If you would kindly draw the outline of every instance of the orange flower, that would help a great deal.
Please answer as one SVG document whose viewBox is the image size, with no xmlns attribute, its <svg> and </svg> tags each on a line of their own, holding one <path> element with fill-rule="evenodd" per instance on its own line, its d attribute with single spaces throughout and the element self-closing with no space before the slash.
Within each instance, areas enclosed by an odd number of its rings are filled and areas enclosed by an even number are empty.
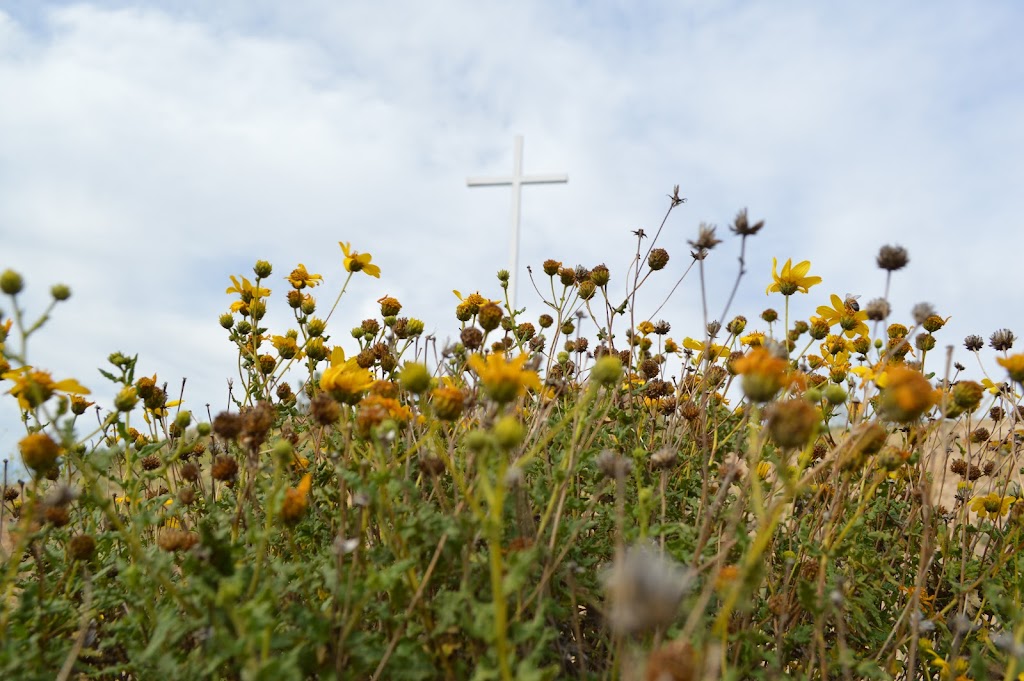
<svg viewBox="0 0 1024 681">
<path fill-rule="evenodd" d="M 734 370 L 743 377 L 742 387 L 747 397 L 756 402 L 766 402 L 772 399 L 781 388 L 783 383 L 783 376 L 788 368 L 789 364 L 785 359 L 779 358 L 763 347 L 755 347 L 742 357 L 734 361 L 733 366 Z"/>
<path fill-rule="evenodd" d="M 904 423 L 915 420 L 930 409 L 936 403 L 936 396 L 931 384 L 920 372 L 897 365 L 891 365 L 886 369 L 884 385 L 879 400 L 879 410 L 884 417 L 890 420 Z"/>
<path fill-rule="evenodd" d="M 302 478 L 296 488 L 289 488 L 285 493 L 285 498 L 282 505 L 281 516 L 284 521 L 289 524 L 293 524 L 299 521 L 305 514 L 307 510 L 309 502 L 309 496 L 311 485 L 311 473 L 306 473 Z"/>
<path fill-rule="evenodd" d="M 996 361 L 1007 370 L 1009 377 L 1016 382 L 1024 384 L 1024 353 L 1018 353 L 1006 358 L 997 357 Z"/>
</svg>

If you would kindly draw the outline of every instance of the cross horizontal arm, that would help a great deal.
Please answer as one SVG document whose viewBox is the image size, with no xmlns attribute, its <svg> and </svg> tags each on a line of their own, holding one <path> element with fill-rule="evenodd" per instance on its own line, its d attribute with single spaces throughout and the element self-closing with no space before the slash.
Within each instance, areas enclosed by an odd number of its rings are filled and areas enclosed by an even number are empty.
<svg viewBox="0 0 1024 681">
<path fill-rule="evenodd" d="M 568 182 L 568 176 L 564 174 L 550 175 L 528 175 L 519 177 L 519 183 L 526 184 L 563 183 Z M 488 178 L 478 177 L 472 177 L 467 179 L 467 186 L 493 186 L 510 185 L 515 182 L 515 178 L 510 176 L 504 177 L 492 177 Z"/>
</svg>

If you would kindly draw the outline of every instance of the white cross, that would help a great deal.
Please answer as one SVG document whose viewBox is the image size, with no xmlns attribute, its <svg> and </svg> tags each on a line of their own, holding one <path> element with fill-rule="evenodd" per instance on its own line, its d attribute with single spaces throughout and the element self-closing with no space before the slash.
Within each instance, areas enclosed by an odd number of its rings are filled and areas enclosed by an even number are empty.
<svg viewBox="0 0 1024 681">
<path fill-rule="evenodd" d="M 522 169 L 523 135 L 517 135 L 515 139 L 513 176 L 509 177 L 492 177 L 488 178 L 472 177 L 467 179 L 467 186 L 497 186 L 512 185 L 512 203 L 511 220 L 512 224 L 510 280 L 510 303 L 515 310 L 520 226 L 521 198 L 521 185 L 529 184 L 567 183 L 569 177 L 565 174 L 529 175 L 524 177 Z"/>
</svg>

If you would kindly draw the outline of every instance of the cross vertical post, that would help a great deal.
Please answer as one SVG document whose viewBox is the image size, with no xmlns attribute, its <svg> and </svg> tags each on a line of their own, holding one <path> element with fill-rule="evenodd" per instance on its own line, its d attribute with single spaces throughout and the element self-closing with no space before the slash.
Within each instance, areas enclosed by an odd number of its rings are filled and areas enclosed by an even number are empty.
<svg viewBox="0 0 1024 681">
<path fill-rule="evenodd" d="M 513 173 L 511 177 L 471 177 L 467 179 L 467 186 L 512 186 L 511 224 L 509 300 L 514 311 L 516 303 L 517 279 L 520 233 L 521 203 L 521 189 L 524 184 L 568 183 L 568 176 L 564 174 L 523 175 L 522 169 L 523 135 L 515 135 L 514 143 Z"/>
</svg>

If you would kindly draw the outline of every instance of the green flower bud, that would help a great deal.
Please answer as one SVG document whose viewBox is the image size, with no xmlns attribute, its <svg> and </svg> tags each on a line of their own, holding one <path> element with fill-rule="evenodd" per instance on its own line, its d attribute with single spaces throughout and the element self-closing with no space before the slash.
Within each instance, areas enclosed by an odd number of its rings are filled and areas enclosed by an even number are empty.
<svg viewBox="0 0 1024 681">
<path fill-rule="evenodd" d="M 847 392 L 840 385 L 834 384 L 830 384 L 823 391 L 824 398 L 832 405 L 839 405 L 845 402 L 848 396 Z"/>
<path fill-rule="evenodd" d="M 51 289 L 51 294 L 56 301 L 65 301 L 71 297 L 71 290 L 67 285 L 61 284 L 56 284 Z"/>
<path fill-rule="evenodd" d="M 591 379 L 606 387 L 614 386 L 620 380 L 622 373 L 622 364 L 617 356 L 610 355 L 606 355 L 597 360 L 591 371 Z"/>
<path fill-rule="evenodd" d="M 177 414 L 175 418 L 174 423 L 178 428 L 183 429 L 187 428 L 190 425 L 192 416 L 190 411 L 182 411 Z"/>
<path fill-rule="evenodd" d="M 431 376 L 429 371 L 424 364 L 416 362 L 407 362 L 402 369 L 399 375 L 399 380 L 402 387 L 410 392 L 417 394 L 421 394 L 430 388 L 431 382 Z"/>
<path fill-rule="evenodd" d="M 257 277 L 264 279 L 269 278 L 272 272 L 272 264 L 264 260 L 259 260 L 255 263 L 254 272 Z"/>
<path fill-rule="evenodd" d="M 497 421 L 494 426 L 494 434 L 496 442 L 502 449 L 511 450 L 520 444 L 525 436 L 525 430 L 522 424 L 514 416 L 505 416 Z"/>
<path fill-rule="evenodd" d="M 279 466 L 286 466 L 292 461 L 293 455 L 293 449 L 291 443 L 285 439 L 279 439 L 274 443 L 271 454 L 274 460 Z"/>
<path fill-rule="evenodd" d="M 139 399 L 135 386 L 127 386 L 120 391 L 114 399 L 114 405 L 117 410 L 121 412 L 130 412 L 136 405 Z"/>
<path fill-rule="evenodd" d="M 22 291 L 24 284 L 22 276 L 13 270 L 7 268 L 0 276 L 0 291 L 9 295 L 16 295 Z"/>
</svg>

